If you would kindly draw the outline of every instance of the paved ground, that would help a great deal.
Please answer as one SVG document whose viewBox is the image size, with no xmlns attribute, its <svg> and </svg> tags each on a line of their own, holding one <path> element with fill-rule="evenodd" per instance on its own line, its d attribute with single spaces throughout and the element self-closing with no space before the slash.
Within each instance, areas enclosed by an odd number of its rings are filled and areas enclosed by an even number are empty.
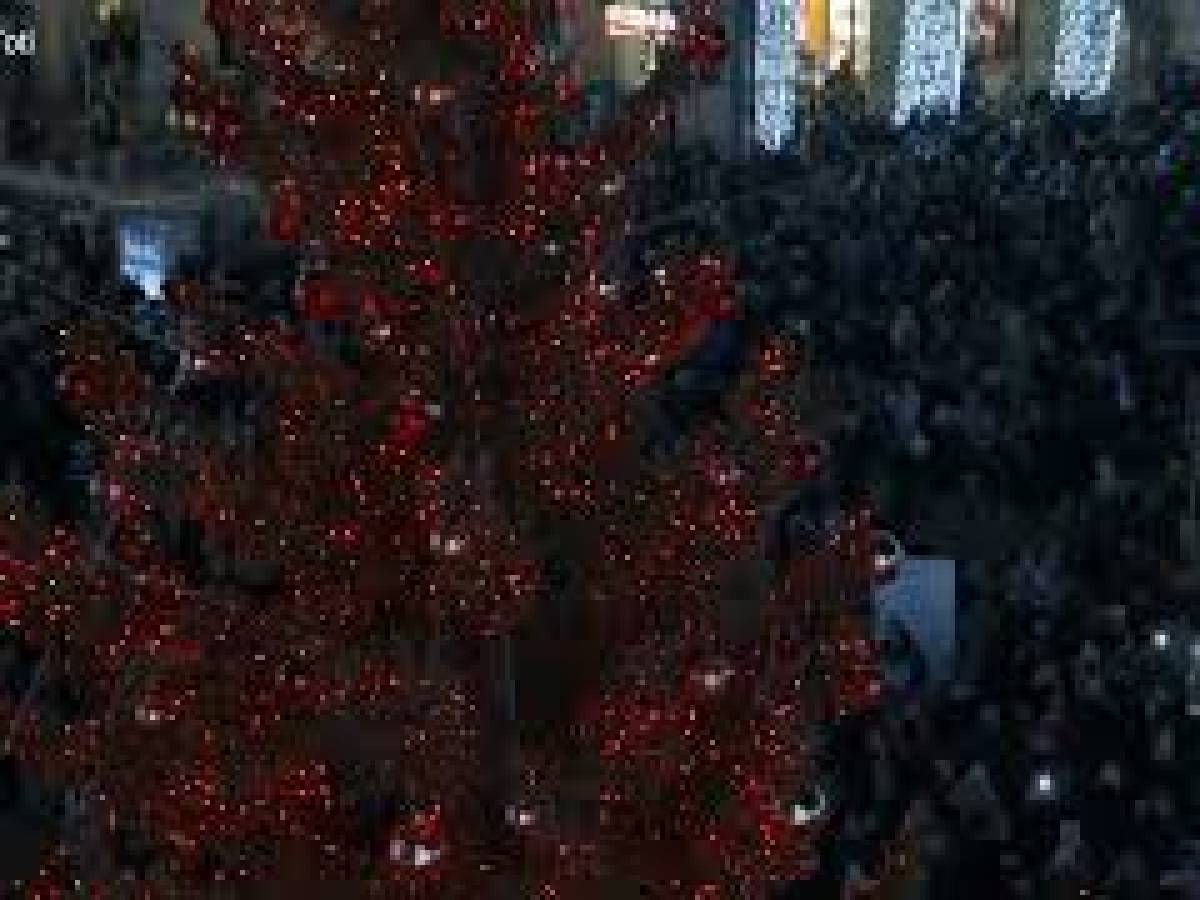
<svg viewBox="0 0 1200 900">
<path fill-rule="evenodd" d="M 27 879 L 35 872 L 41 851 L 50 833 L 43 822 L 14 813 L 0 814 L 0 884 L 6 884 L 16 879 Z"/>
</svg>

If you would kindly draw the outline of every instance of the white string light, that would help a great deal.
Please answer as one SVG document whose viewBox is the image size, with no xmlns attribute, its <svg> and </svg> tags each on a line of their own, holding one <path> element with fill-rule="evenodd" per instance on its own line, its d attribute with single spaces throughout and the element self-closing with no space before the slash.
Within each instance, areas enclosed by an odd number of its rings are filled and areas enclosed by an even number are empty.
<svg viewBox="0 0 1200 900">
<path fill-rule="evenodd" d="M 796 113 L 796 82 L 797 64 L 796 41 L 796 0 L 757 0 L 754 52 L 754 116 L 756 141 L 769 153 L 778 154 L 794 130 Z"/>
<path fill-rule="evenodd" d="M 1102 97 L 1110 90 L 1115 63 L 1117 42 L 1121 23 L 1121 8 L 1117 0 L 1062 0 L 1061 17 L 1055 56 L 1055 84 L 1061 95 L 1088 100 Z"/>
<path fill-rule="evenodd" d="M 896 96 L 894 120 L 897 125 L 905 124 L 914 111 L 925 115 L 939 110 L 955 114 L 959 111 L 965 54 L 968 6 L 965 0 L 910 0 L 905 12 L 904 39 L 896 76 Z"/>
</svg>

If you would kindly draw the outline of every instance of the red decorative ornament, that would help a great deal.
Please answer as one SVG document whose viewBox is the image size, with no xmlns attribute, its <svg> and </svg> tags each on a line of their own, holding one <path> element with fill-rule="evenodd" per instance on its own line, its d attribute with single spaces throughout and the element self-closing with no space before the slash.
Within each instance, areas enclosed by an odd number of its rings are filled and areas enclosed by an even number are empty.
<svg viewBox="0 0 1200 900">
<path fill-rule="evenodd" d="M 305 319 L 315 322 L 334 322 L 345 318 L 349 311 L 344 287 L 332 278 L 327 276 L 318 275 L 305 278 L 297 288 L 297 303 L 301 314 Z"/>
<path fill-rule="evenodd" d="M 723 28 L 719 23 L 706 16 L 701 16 L 691 22 L 685 27 L 680 44 L 680 50 L 685 62 L 703 77 L 710 77 L 716 73 L 725 58 L 728 48 Z"/>
<path fill-rule="evenodd" d="M 395 460 L 408 458 L 419 448 L 429 434 L 432 426 L 432 419 L 426 407 L 414 400 L 401 405 L 400 409 L 390 415 L 389 428 L 384 450 L 389 459 Z"/>
<path fill-rule="evenodd" d="M 876 706 L 881 699 L 882 689 L 882 678 L 878 660 L 878 652 L 872 640 L 864 632 L 860 623 L 848 616 L 841 616 L 835 631 L 836 665 L 836 690 L 835 713 L 839 716 L 858 714 Z"/>
<path fill-rule="evenodd" d="M 409 265 L 409 274 L 418 284 L 426 288 L 436 288 L 442 284 L 444 277 L 443 271 L 439 263 L 433 258 L 427 256 Z"/>
</svg>

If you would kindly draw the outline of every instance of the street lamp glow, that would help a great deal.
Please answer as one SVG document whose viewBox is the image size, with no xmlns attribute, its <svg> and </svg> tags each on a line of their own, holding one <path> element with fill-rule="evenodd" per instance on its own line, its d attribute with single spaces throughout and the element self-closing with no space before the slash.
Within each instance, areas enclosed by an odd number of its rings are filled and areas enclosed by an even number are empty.
<svg viewBox="0 0 1200 900">
<path fill-rule="evenodd" d="M 1043 798 L 1048 798 L 1053 796 L 1056 790 L 1056 783 L 1053 774 L 1049 772 L 1042 772 L 1037 775 L 1035 782 L 1035 789 L 1037 794 Z"/>
</svg>

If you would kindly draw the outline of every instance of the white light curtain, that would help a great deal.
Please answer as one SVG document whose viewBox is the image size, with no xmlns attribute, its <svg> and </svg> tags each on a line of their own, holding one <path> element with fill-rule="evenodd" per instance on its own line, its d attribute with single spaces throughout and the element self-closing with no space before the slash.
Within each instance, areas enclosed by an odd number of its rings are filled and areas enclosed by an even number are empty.
<svg viewBox="0 0 1200 900">
<path fill-rule="evenodd" d="M 1062 0 L 1060 26 L 1056 45 L 1055 64 L 1055 85 L 1062 95 L 1094 100 L 1107 94 L 1111 86 L 1121 22 L 1122 10 L 1118 0 Z"/>
<path fill-rule="evenodd" d="M 896 93 L 894 120 L 898 126 L 906 123 L 914 111 L 923 114 L 941 110 L 956 115 L 960 106 L 967 36 L 971 6 L 969 0 L 909 0 L 905 14 L 904 37 L 896 75 Z"/>
<path fill-rule="evenodd" d="M 769 153 L 779 153 L 795 128 L 797 63 L 796 30 L 796 0 L 756 0 L 756 14 L 754 48 L 754 134 L 759 145 Z"/>
</svg>

